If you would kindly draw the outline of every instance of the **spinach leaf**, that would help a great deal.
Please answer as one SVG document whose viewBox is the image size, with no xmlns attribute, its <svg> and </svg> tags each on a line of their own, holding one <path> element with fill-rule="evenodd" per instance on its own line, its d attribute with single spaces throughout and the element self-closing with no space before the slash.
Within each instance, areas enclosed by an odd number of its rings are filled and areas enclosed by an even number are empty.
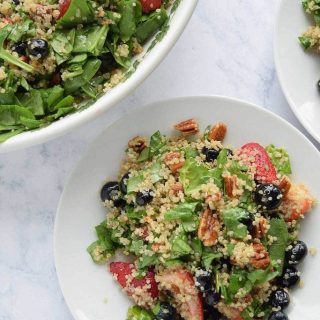
<svg viewBox="0 0 320 320">
<path fill-rule="evenodd" d="M 234 232 L 233 233 L 233 237 L 238 239 L 242 239 L 248 235 L 247 227 L 242 223 L 241 222 L 242 219 L 245 219 L 249 217 L 249 213 L 246 211 L 240 208 L 231 208 L 229 209 L 225 209 L 222 214 L 223 220 L 224 223 L 228 231 Z"/>
<path fill-rule="evenodd" d="M 73 49 L 72 51 L 75 53 L 89 53 L 95 56 L 99 56 L 103 49 L 107 36 L 109 29 L 108 24 L 103 26 L 92 26 L 82 29 L 76 31 L 75 39 Z"/>
<path fill-rule="evenodd" d="M 88 24 L 94 21 L 94 17 L 95 17 L 94 11 L 90 3 L 90 1 L 86 0 L 71 0 L 69 7 L 65 14 L 57 21 L 57 26 L 63 28 L 70 28 L 75 27 L 78 25 L 84 24 Z"/>
<path fill-rule="evenodd" d="M 161 8 L 160 10 L 157 10 L 152 13 L 147 19 L 139 24 L 136 30 L 135 34 L 140 43 L 143 43 L 148 39 L 167 21 L 168 17 L 167 13 L 165 9 Z"/>
<path fill-rule="evenodd" d="M 151 312 L 148 311 L 138 306 L 133 306 L 128 309 L 127 318 L 125 319 L 130 320 L 153 320 L 154 318 L 154 317 Z"/>
<path fill-rule="evenodd" d="M 181 224 L 185 232 L 192 232 L 197 230 L 199 225 L 199 217 L 196 215 L 191 216 L 193 217 L 187 218 L 182 218 L 181 220 Z"/>
<path fill-rule="evenodd" d="M 0 59 L 2 59 L 7 62 L 17 66 L 24 70 L 28 72 L 32 72 L 34 70 L 32 66 L 24 62 L 18 58 L 9 53 L 6 49 L 5 51 L 4 45 L 5 41 L 9 35 L 11 31 L 11 27 L 12 26 L 8 25 L 1 29 L 0 30 Z"/>
<path fill-rule="evenodd" d="M 164 215 L 165 220 L 171 220 L 184 219 L 188 219 L 192 218 L 199 203 L 198 201 L 193 201 L 195 202 L 187 202 L 179 204 L 177 206 L 165 213 L 165 217 Z"/>
<path fill-rule="evenodd" d="M 129 220 L 139 220 L 145 216 L 146 215 L 146 211 L 144 210 L 137 210 L 133 207 L 131 206 L 127 206 L 126 211 L 127 216 Z"/>
<path fill-rule="evenodd" d="M 270 245 L 269 250 L 270 258 L 273 263 L 276 270 L 281 274 L 283 268 L 285 256 L 285 251 L 288 243 L 289 237 L 288 227 L 283 219 L 277 219 L 275 218 L 270 220 L 270 228 L 266 236 L 271 236 L 277 239 Z"/>
<path fill-rule="evenodd" d="M 118 4 L 118 8 L 120 15 L 121 13 L 121 18 L 119 22 L 119 28 L 120 36 L 122 41 L 126 42 L 135 34 L 136 30 L 136 26 L 138 21 L 142 14 L 142 10 L 140 1 L 136 0 L 120 0 Z"/>
<path fill-rule="evenodd" d="M 222 188 L 223 182 L 222 175 L 224 166 L 227 161 L 227 150 L 223 149 L 219 154 L 217 161 L 217 167 L 213 169 L 210 169 L 203 165 L 198 163 L 195 159 L 191 158 L 186 160 L 183 167 L 180 169 L 180 173 L 179 177 L 180 181 L 183 185 L 186 194 L 190 196 L 193 192 L 198 190 L 202 185 L 207 183 L 211 178 L 219 188 Z"/>
<path fill-rule="evenodd" d="M 169 241 L 171 245 L 171 254 L 170 259 L 176 259 L 187 255 L 191 253 L 193 250 L 188 241 L 188 239 L 187 235 L 182 228 L 177 228 L 173 233 Z"/>
<path fill-rule="evenodd" d="M 215 252 L 206 248 L 205 248 L 202 254 L 202 263 L 206 270 L 209 270 L 211 267 L 213 261 L 222 257 L 222 254 L 219 252 Z"/>
<path fill-rule="evenodd" d="M 8 39 L 15 43 L 19 42 L 25 35 L 29 33 L 29 31 L 33 25 L 33 24 L 32 20 L 28 19 L 27 18 L 24 22 L 20 23 L 14 25 L 12 30 L 8 37 Z"/>
<path fill-rule="evenodd" d="M 156 162 L 149 167 L 138 174 L 129 178 L 127 181 L 127 193 L 131 193 L 135 191 L 138 186 L 145 180 L 147 176 L 150 178 L 152 183 L 155 183 L 163 179 L 161 173 L 162 167 L 160 163 Z"/>
<path fill-rule="evenodd" d="M 42 116 L 45 114 L 44 103 L 40 92 L 41 91 L 32 89 L 31 91 L 23 94 L 17 95 L 20 103 L 22 106 L 26 107 L 36 116 Z"/>
<path fill-rule="evenodd" d="M 154 254 L 152 255 L 144 255 L 138 259 L 138 263 L 137 265 L 139 270 L 147 268 L 145 267 L 156 265 L 159 261 L 159 256 L 158 254 Z"/>
<path fill-rule="evenodd" d="M 276 168 L 278 173 L 283 175 L 292 173 L 290 161 L 289 156 L 287 152 L 284 148 L 279 148 L 275 147 L 272 143 L 265 148 L 270 157 L 273 164 Z"/>
<path fill-rule="evenodd" d="M 76 30 L 74 29 L 70 29 L 72 30 L 56 30 L 53 36 L 53 38 L 51 42 L 51 46 L 55 53 L 56 59 L 59 65 L 68 60 L 71 55 L 72 51 L 73 51 L 75 38 Z"/>
<path fill-rule="evenodd" d="M 0 105 L 0 125 L 7 126 L 13 125 L 17 125 L 21 124 L 21 117 L 27 118 L 30 119 L 35 119 L 34 115 L 32 113 L 29 109 L 16 105 Z"/>
<path fill-rule="evenodd" d="M 15 130 L 3 133 L 0 133 L 0 143 L 1 143 L 12 137 L 21 133 L 25 130 L 23 129 L 15 129 Z"/>
<path fill-rule="evenodd" d="M 150 140 L 149 147 L 145 148 L 140 155 L 138 161 L 141 162 L 148 160 L 164 151 L 164 147 L 166 144 L 165 136 L 161 135 L 160 131 L 156 131 L 150 138 Z"/>
<path fill-rule="evenodd" d="M 98 263 L 102 263 L 104 262 L 113 255 L 118 246 L 119 245 L 112 241 L 111 232 L 107 227 L 106 225 L 106 221 L 103 221 L 102 223 L 95 227 L 96 232 L 98 239 L 98 240 L 92 243 L 87 249 L 88 252 L 92 258 L 94 262 Z"/>
</svg>

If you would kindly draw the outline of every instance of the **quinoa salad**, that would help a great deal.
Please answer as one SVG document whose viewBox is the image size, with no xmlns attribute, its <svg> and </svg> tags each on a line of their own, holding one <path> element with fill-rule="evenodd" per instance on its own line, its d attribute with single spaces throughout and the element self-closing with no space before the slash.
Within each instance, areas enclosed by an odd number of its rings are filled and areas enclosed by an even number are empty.
<svg viewBox="0 0 320 320">
<path fill-rule="evenodd" d="M 169 8 L 178 4 L 180 0 L 18 0 L 0 0 L 0 143 L 24 131 L 43 127 L 66 115 L 86 107 L 101 95 L 127 78 L 134 71 L 133 57 L 143 52 L 143 45 L 148 39 L 167 25 Z"/>
<path fill-rule="evenodd" d="M 299 40 L 301 44 L 305 50 L 311 50 L 319 54 L 320 54 L 320 0 L 303 0 L 302 5 L 304 10 L 308 15 L 312 17 L 313 25 L 307 28 L 307 30 L 300 35 Z M 320 79 L 317 83 L 318 88 L 320 91 Z"/>
<path fill-rule="evenodd" d="M 227 125 L 221 122 L 207 127 L 203 133 L 199 134 L 199 125 L 194 118 L 175 124 L 176 135 L 168 138 L 157 131 L 149 139 L 139 136 L 130 139 L 117 181 L 107 181 L 101 189 L 100 197 L 107 210 L 106 219 L 96 227 L 97 240 L 86 249 L 95 263 L 108 263 L 108 270 L 125 293 L 135 303 L 127 312 L 127 320 L 170 320 L 174 319 L 197 320 L 289 320 L 285 310 L 290 302 L 290 289 L 300 283 L 300 273 L 297 268 L 308 253 L 307 245 L 299 239 L 299 226 L 305 215 L 311 210 L 316 201 L 304 184 L 292 181 L 289 155 L 285 149 L 272 144 L 263 146 L 253 141 L 237 148 L 223 143 L 227 133 Z M 123 253 L 123 261 L 115 261 L 115 252 Z"/>
</svg>

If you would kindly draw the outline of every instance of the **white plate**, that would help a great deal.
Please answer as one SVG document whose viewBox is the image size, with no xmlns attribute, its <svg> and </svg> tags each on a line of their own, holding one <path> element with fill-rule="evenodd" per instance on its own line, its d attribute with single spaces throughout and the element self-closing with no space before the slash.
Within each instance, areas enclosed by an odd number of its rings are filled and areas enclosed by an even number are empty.
<svg viewBox="0 0 320 320">
<path fill-rule="evenodd" d="M 145 55 L 149 47 L 153 45 L 154 37 L 144 46 L 145 51 L 134 59 L 141 61 L 136 70 L 128 79 L 105 94 L 88 108 L 84 110 L 65 117 L 41 129 L 22 133 L 0 144 L 0 154 L 35 145 L 58 137 L 81 125 L 99 117 L 105 112 L 112 107 L 129 94 L 149 76 L 149 75 L 164 58 L 176 42 L 183 31 L 195 8 L 198 0 L 181 0 L 180 4 L 170 18 L 169 27 L 163 39 L 159 42 Z"/>
<path fill-rule="evenodd" d="M 107 129 L 91 146 L 70 177 L 62 196 L 56 218 L 54 239 L 56 268 L 63 293 L 70 310 L 77 320 L 124 320 L 129 302 L 107 271 L 106 266 L 99 266 L 93 263 L 85 248 L 95 240 L 94 226 L 100 223 L 104 218 L 105 212 L 100 203 L 99 191 L 105 179 L 116 179 L 120 161 L 129 139 L 137 135 L 149 136 L 158 129 L 163 133 L 170 135 L 173 131 L 173 124 L 191 117 L 197 118 L 203 130 L 207 125 L 222 120 L 228 125 L 226 144 L 240 146 L 248 142 L 257 141 L 264 145 L 271 143 L 286 147 L 291 156 L 295 180 L 305 182 L 313 191 L 316 197 L 320 199 L 320 181 L 317 173 L 320 160 L 320 155 L 313 145 L 298 131 L 288 123 L 272 113 L 244 102 L 220 97 L 192 97 L 176 99 L 155 103 L 128 115 Z M 293 308 L 289 309 L 290 320 L 312 320 L 319 319 L 320 309 L 318 302 L 318 290 L 320 262 L 319 257 L 307 257 L 303 267 L 304 290 L 296 290 L 292 300 Z M 309 245 L 318 246 L 320 242 L 318 227 L 320 223 L 319 207 L 305 219 L 302 237 Z"/>
<path fill-rule="evenodd" d="M 310 17 L 304 11 L 301 4 L 301 0 L 281 0 L 275 29 L 274 40 L 274 53 L 277 72 L 284 93 L 293 111 L 302 124 L 315 139 L 320 143 L 320 94 L 316 86 L 317 82 L 320 78 L 320 56 L 306 51 L 302 47 L 299 42 L 298 37 L 313 23 Z"/>
</svg>

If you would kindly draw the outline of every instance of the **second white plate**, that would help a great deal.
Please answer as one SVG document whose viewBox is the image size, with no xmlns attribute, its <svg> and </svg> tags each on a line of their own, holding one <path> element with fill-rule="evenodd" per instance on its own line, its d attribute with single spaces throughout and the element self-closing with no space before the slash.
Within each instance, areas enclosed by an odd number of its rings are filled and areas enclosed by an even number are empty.
<svg viewBox="0 0 320 320">
<path fill-rule="evenodd" d="M 303 48 L 300 44 L 298 38 L 313 22 L 311 18 L 305 13 L 302 7 L 301 0 L 283 0 L 280 2 L 274 36 L 274 53 L 277 72 L 284 93 L 291 108 L 306 130 L 320 143 L 320 94 L 317 88 L 317 83 L 320 78 L 320 56 L 309 52 L 305 52 Z"/>
</svg>

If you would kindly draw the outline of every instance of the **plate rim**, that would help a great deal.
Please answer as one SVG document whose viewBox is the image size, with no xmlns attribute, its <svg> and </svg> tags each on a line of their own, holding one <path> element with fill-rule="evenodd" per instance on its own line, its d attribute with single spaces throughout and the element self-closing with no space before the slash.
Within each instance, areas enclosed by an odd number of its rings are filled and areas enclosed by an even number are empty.
<svg viewBox="0 0 320 320">
<path fill-rule="evenodd" d="M 277 45 L 278 41 L 278 32 L 281 18 L 282 10 L 286 0 L 278 2 L 276 12 L 275 23 L 273 31 L 274 36 L 273 37 L 273 54 L 275 66 L 276 73 L 280 84 L 281 89 L 290 108 L 300 123 L 307 132 L 320 144 L 320 134 L 317 134 L 312 127 L 304 117 L 302 117 L 296 105 L 290 95 L 289 91 L 286 87 L 282 69 L 281 67 L 279 51 L 279 46 Z"/>
<path fill-rule="evenodd" d="M 245 100 L 221 95 L 191 95 L 189 96 L 182 96 L 160 100 L 155 101 L 130 111 L 107 127 L 93 140 L 91 141 L 82 154 L 80 158 L 74 166 L 66 179 L 63 190 L 60 196 L 55 216 L 53 235 L 53 248 L 54 264 L 58 281 L 59 287 L 63 296 L 66 305 L 73 318 L 77 320 L 81 320 L 71 307 L 70 298 L 65 293 L 59 261 L 57 247 L 57 233 L 59 221 L 61 218 L 61 207 L 70 181 L 81 165 L 85 158 L 87 158 L 96 142 L 105 134 L 105 132 L 127 118 L 130 118 L 132 114 L 142 112 L 147 109 L 152 109 L 156 110 L 155 105 L 164 105 L 170 102 L 189 100 L 207 99 L 208 100 L 223 100 L 231 103 L 242 104 L 266 114 L 281 122 L 283 125 L 287 126 L 289 130 L 293 130 L 302 140 L 306 144 L 312 149 L 313 149 L 320 159 L 320 152 L 308 138 L 308 137 L 284 118 L 266 108 Z"/>
</svg>

